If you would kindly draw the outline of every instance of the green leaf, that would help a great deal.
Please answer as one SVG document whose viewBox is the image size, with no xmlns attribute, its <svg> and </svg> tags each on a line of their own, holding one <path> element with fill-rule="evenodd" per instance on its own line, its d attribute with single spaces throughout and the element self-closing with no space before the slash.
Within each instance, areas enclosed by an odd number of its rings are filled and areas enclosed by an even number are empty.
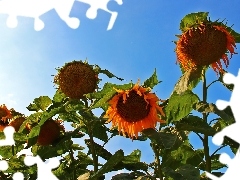
<svg viewBox="0 0 240 180">
<path fill-rule="evenodd" d="M 221 163 L 219 160 L 220 154 L 216 154 L 212 156 L 211 159 L 211 169 L 214 170 L 218 170 L 224 167 L 228 167 L 226 165 Z"/>
<path fill-rule="evenodd" d="M 0 156 L 1 156 L 5 159 L 7 159 L 13 156 L 12 151 L 12 146 L 1 146 L 0 151 Z"/>
<path fill-rule="evenodd" d="M 80 164 L 85 164 L 86 166 L 91 165 L 93 165 L 93 160 L 86 154 L 80 151 L 78 151 L 78 153 L 77 157 L 79 158 Z"/>
<path fill-rule="evenodd" d="M 186 162 L 188 164 L 190 164 L 194 166 L 195 167 L 197 167 L 202 161 L 204 157 L 204 153 L 203 149 L 199 149 L 195 150 L 191 157 L 188 158 Z"/>
<path fill-rule="evenodd" d="M 60 113 L 59 116 L 60 119 L 66 121 L 67 122 L 71 122 L 79 124 L 80 122 L 80 116 L 75 112 L 68 112 L 66 113 Z"/>
<path fill-rule="evenodd" d="M 194 116 L 190 115 L 182 119 L 176 123 L 176 128 L 179 130 L 183 130 L 192 131 L 197 133 L 201 133 L 209 136 L 213 136 L 216 132 L 210 125 L 201 118 L 197 116 Z"/>
<path fill-rule="evenodd" d="M 52 103 L 52 100 L 47 96 L 40 96 L 39 98 L 35 98 L 32 105 L 31 103 L 27 108 L 28 110 L 32 111 L 36 110 L 34 111 L 38 111 L 40 110 L 45 111 L 48 106 Z"/>
<path fill-rule="evenodd" d="M 89 110 L 97 108 L 104 108 L 102 109 L 106 110 L 108 106 L 108 102 L 113 96 L 113 95 L 117 93 L 115 89 L 113 88 L 119 89 L 126 90 L 131 88 L 132 87 L 132 83 L 120 85 L 118 85 L 110 83 L 106 83 L 101 91 L 98 92 L 93 94 L 94 95 L 100 97 L 101 97 L 101 98 L 95 101 L 93 105 L 89 108 Z"/>
<path fill-rule="evenodd" d="M 229 114 L 231 114 L 228 109 L 222 111 L 218 109 L 216 105 L 212 103 L 199 102 L 195 104 L 194 103 L 193 109 L 197 111 L 203 113 L 201 112 L 206 113 L 214 113 L 221 117 L 223 120 L 230 124 L 234 123 L 235 122 L 234 117 Z"/>
<path fill-rule="evenodd" d="M 114 78 L 112 77 L 118 78 L 116 79 L 123 81 L 121 80 L 125 80 L 123 79 L 118 77 L 113 74 L 109 71 L 105 69 L 103 71 L 102 69 L 98 72 L 101 73 L 102 73 L 106 75 L 110 78 Z"/>
<path fill-rule="evenodd" d="M 109 71 L 105 69 L 103 70 L 99 67 L 101 66 L 95 65 L 95 69 L 94 69 L 97 73 L 101 73 L 106 75 L 110 78 L 114 78 L 112 77 L 118 78 L 116 79 L 123 81 L 121 80 L 125 80 L 123 79 L 118 77 L 113 74 Z"/>
<path fill-rule="evenodd" d="M 123 150 L 119 149 L 121 150 L 119 150 L 113 155 L 112 156 L 98 171 L 91 176 L 92 179 L 96 179 L 102 175 L 106 173 L 111 171 L 115 165 L 122 161 L 124 157 L 124 153 Z"/>
<path fill-rule="evenodd" d="M 129 163 L 140 162 L 141 154 L 141 152 L 138 148 L 137 150 L 134 150 L 131 154 L 124 157 L 123 163 Z"/>
<path fill-rule="evenodd" d="M 106 160 L 109 160 L 112 156 L 112 154 L 100 145 L 95 142 L 93 142 L 93 145 L 95 149 L 97 155 L 101 157 Z M 91 152 L 92 148 L 90 139 L 85 139 L 85 143 L 89 149 L 89 152 Z"/>
<path fill-rule="evenodd" d="M 201 24 L 199 23 L 207 21 L 207 18 L 209 13 L 207 12 L 199 12 L 195 13 L 192 13 L 187 15 L 181 20 L 180 25 L 180 30 L 183 32 L 187 30 L 197 24 Z"/>
<path fill-rule="evenodd" d="M 63 141 L 59 143 L 55 146 L 42 146 L 36 145 L 32 146 L 32 152 L 34 156 L 39 155 L 43 160 L 46 159 L 59 156 L 69 151 L 69 150 L 72 145 L 72 141 L 70 140 L 66 141 Z"/>
<path fill-rule="evenodd" d="M 162 145 L 167 149 L 173 148 L 171 147 L 175 144 L 177 137 L 177 136 L 178 135 L 164 132 L 158 132 L 153 129 L 149 128 L 150 129 L 146 129 L 141 132 L 148 136 L 150 140 L 158 144 L 158 145 Z"/>
<path fill-rule="evenodd" d="M 213 154 L 215 155 L 211 156 L 211 169 L 214 170 L 218 170 L 224 167 L 228 167 L 224 164 L 220 163 L 219 158 L 220 154 Z M 206 162 L 205 161 L 201 163 L 199 167 L 199 169 L 204 171 L 206 166 Z"/>
<path fill-rule="evenodd" d="M 199 100 L 198 96 L 191 91 L 189 90 L 188 90 L 181 94 L 178 94 L 175 92 L 170 96 L 168 104 L 165 109 L 166 113 L 166 117 L 168 122 L 169 123 L 173 121 L 178 121 L 183 118 L 187 116 L 193 109 L 193 105 L 199 101 Z"/>
<path fill-rule="evenodd" d="M 66 95 L 59 90 L 57 90 L 53 98 L 53 102 L 58 103 L 64 102 L 63 101 L 66 97 Z"/>
<path fill-rule="evenodd" d="M 30 103 L 26 108 L 30 111 L 35 111 L 37 112 L 41 109 L 35 104 Z"/>
<path fill-rule="evenodd" d="M 178 170 L 175 170 L 183 176 L 184 180 L 199 180 L 200 178 L 200 171 L 198 169 L 191 165 L 187 164 L 184 165 L 178 168 Z"/>
<path fill-rule="evenodd" d="M 169 167 L 164 167 L 163 169 L 163 173 L 166 174 L 164 175 L 168 177 L 167 180 L 185 180 L 181 174 L 175 171 Z M 170 177 L 172 178 L 169 178 Z"/>
<path fill-rule="evenodd" d="M 100 123 L 99 121 L 96 121 L 93 126 L 93 131 L 92 129 L 93 135 L 93 136 L 105 142 L 107 142 L 108 138 L 107 131 L 107 129 L 105 125 Z"/>
<path fill-rule="evenodd" d="M 187 71 L 181 76 L 181 77 L 177 83 L 174 88 L 174 91 L 178 94 L 180 94 L 186 91 L 187 90 L 191 90 L 196 87 L 199 82 L 200 82 L 201 78 L 201 70 L 203 69 L 199 69 L 193 70 L 195 69 L 191 69 Z"/>
<path fill-rule="evenodd" d="M 143 84 L 144 87 L 150 87 L 151 89 L 155 87 L 153 86 L 155 86 L 161 82 L 161 81 L 158 80 L 156 70 L 155 68 L 154 72 L 151 77 L 146 80 Z"/>
</svg>

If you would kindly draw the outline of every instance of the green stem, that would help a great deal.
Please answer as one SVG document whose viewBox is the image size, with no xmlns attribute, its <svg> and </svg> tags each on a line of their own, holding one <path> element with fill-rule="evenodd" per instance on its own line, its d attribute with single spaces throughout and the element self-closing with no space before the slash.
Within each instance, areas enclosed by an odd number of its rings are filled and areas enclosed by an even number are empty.
<svg viewBox="0 0 240 180">
<path fill-rule="evenodd" d="M 208 135 L 204 134 L 203 141 L 204 152 L 206 165 L 205 170 L 209 172 L 211 172 L 211 158 L 209 154 L 209 146 Z M 207 87 L 205 70 L 203 70 L 202 73 L 203 89 L 203 102 L 206 103 L 207 103 L 207 88 L 209 87 Z M 206 123 L 207 121 L 207 115 L 206 113 L 202 113 L 203 117 L 203 119 Z"/>
<path fill-rule="evenodd" d="M 160 154 L 159 156 L 159 150 L 156 146 L 156 145 L 152 143 L 152 147 L 155 155 L 155 161 L 157 165 L 157 168 L 155 173 L 157 173 L 157 174 L 160 179 L 161 180 L 163 180 L 164 179 L 162 170 L 161 165 L 161 163 L 159 158 Z"/>
<path fill-rule="evenodd" d="M 14 145 L 12 145 L 12 153 L 13 157 L 15 154 L 14 149 Z"/>
<path fill-rule="evenodd" d="M 98 170 L 98 157 L 97 157 L 94 145 L 93 134 L 90 126 L 88 126 L 88 128 L 90 140 L 91 151 L 93 160 L 94 170 L 95 174 Z"/>
<path fill-rule="evenodd" d="M 76 174 L 75 163 L 74 155 L 73 157 L 73 152 L 72 148 L 70 148 L 69 153 L 70 153 L 71 163 L 73 167 L 73 180 L 77 179 L 76 178 Z"/>
</svg>

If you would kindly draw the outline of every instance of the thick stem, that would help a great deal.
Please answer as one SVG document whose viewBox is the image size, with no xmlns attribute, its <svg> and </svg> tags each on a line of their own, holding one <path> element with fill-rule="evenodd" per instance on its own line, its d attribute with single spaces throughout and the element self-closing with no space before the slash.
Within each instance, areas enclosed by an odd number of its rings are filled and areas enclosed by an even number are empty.
<svg viewBox="0 0 240 180">
<path fill-rule="evenodd" d="M 209 148 L 208 135 L 204 134 L 203 141 L 204 152 L 206 165 L 205 170 L 209 172 L 211 172 L 211 158 L 209 154 Z M 203 102 L 206 103 L 207 103 L 207 89 L 205 71 L 204 69 L 202 72 L 203 89 Z M 203 119 L 206 123 L 207 121 L 207 115 L 206 113 L 202 113 L 203 117 Z"/>
<path fill-rule="evenodd" d="M 152 143 L 152 147 L 155 155 L 155 161 L 157 165 L 157 168 L 155 173 L 157 173 L 157 174 L 160 179 L 161 180 L 163 180 L 164 179 L 162 170 L 161 165 L 161 163 L 159 157 L 159 151 L 157 147 L 156 148 L 155 144 Z"/>
<path fill-rule="evenodd" d="M 69 153 L 70 153 L 71 163 L 73 167 L 73 180 L 77 179 L 76 178 L 76 174 L 75 163 L 74 155 L 73 157 L 73 152 L 72 148 L 70 148 Z"/>
<path fill-rule="evenodd" d="M 14 146 L 13 144 L 12 146 L 12 155 L 14 156 L 15 155 Z"/>
<path fill-rule="evenodd" d="M 91 151 L 93 160 L 94 170 L 95 174 L 98 170 L 98 156 L 96 155 L 96 151 L 95 150 L 93 136 L 91 128 L 92 127 L 88 127 L 90 140 Z"/>
</svg>

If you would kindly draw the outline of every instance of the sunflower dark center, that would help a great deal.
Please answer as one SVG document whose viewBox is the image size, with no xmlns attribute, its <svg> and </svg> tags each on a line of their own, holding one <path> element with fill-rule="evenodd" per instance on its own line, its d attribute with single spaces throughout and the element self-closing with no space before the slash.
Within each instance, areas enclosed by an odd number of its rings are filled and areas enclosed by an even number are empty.
<svg viewBox="0 0 240 180">
<path fill-rule="evenodd" d="M 0 109 L 0 119 L 3 117 L 7 116 L 7 113 L 5 109 L 1 108 Z"/>
<path fill-rule="evenodd" d="M 125 121 L 130 122 L 136 122 L 141 120 L 148 116 L 150 110 L 150 106 L 144 99 L 143 94 L 142 96 L 138 95 L 136 91 L 133 90 L 129 92 L 129 96 L 126 100 L 124 104 L 123 99 L 123 97 L 120 97 L 117 104 L 117 111 L 118 113 Z"/>
<path fill-rule="evenodd" d="M 186 40 L 188 41 L 185 41 L 183 47 L 185 47 L 182 52 L 184 53 L 198 65 L 205 66 L 205 65 L 209 65 L 219 60 L 222 56 L 222 55 L 226 53 L 227 47 L 227 35 L 223 32 L 219 30 L 218 30 L 210 25 L 207 25 L 203 27 L 200 27 L 200 29 L 193 29 L 189 30 L 188 34 L 186 34 Z"/>
<path fill-rule="evenodd" d="M 59 77 L 59 82 L 61 90 L 69 97 L 74 99 L 78 99 L 83 97 L 83 93 L 84 94 L 90 93 L 94 91 L 96 87 L 97 81 L 96 75 L 94 71 L 90 66 L 83 63 L 74 63 L 70 64 L 61 71 Z"/>
</svg>

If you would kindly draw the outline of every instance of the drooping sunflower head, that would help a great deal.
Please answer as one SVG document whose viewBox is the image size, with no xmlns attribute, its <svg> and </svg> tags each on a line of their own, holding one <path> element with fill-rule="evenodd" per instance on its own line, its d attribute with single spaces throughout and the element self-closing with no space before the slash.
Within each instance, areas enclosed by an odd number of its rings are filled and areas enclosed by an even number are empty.
<svg viewBox="0 0 240 180">
<path fill-rule="evenodd" d="M 9 121 L 12 117 L 11 112 L 6 106 L 5 104 L 4 104 L 0 106 L 0 131 L 4 131 L 3 130 L 7 125 L 8 127 Z"/>
<path fill-rule="evenodd" d="M 149 88 L 144 88 L 141 86 L 139 86 L 139 81 L 132 89 L 128 90 L 116 90 L 117 92 L 115 96 L 109 101 L 109 107 L 106 113 L 105 117 L 108 118 L 108 122 L 112 122 L 112 127 L 118 127 L 119 133 L 123 133 L 123 135 L 127 135 L 131 138 L 138 137 L 139 132 L 145 129 L 150 128 L 155 128 L 157 122 L 164 123 L 166 121 L 161 120 L 158 115 L 158 111 L 161 115 L 165 115 L 162 109 L 157 103 L 161 100 L 154 94 L 149 92 Z"/>
<path fill-rule="evenodd" d="M 54 120 L 50 119 L 46 121 L 45 122 L 41 127 L 39 135 L 37 141 L 38 144 L 44 146 L 50 145 L 54 143 L 60 136 L 61 132 L 64 131 L 64 127 L 61 120 Z"/>
<path fill-rule="evenodd" d="M 228 55 L 225 53 L 230 53 L 232 58 L 232 54 L 235 54 L 234 48 L 236 47 L 234 38 L 223 25 L 209 22 L 205 22 L 190 28 L 183 33 L 180 37 L 176 44 L 177 44 L 176 50 L 177 58 L 178 62 L 180 63 L 184 70 L 188 70 L 192 68 L 196 68 L 204 66 L 208 66 L 211 65 L 213 69 L 216 73 L 222 72 L 223 68 L 222 70 L 221 58 L 226 66 L 227 67 L 229 63 Z"/>
<path fill-rule="evenodd" d="M 97 84 L 98 80 L 97 74 L 90 65 L 84 62 L 80 61 L 73 61 L 69 63 L 68 63 L 60 69 L 57 75 L 55 76 L 54 81 L 59 87 L 59 88 L 64 94 L 72 99 L 78 99 L 82 98 L 84 94 L 91 93 L 97 88 Z"/>
<path fill-rule="evenodd" d="M 11 120 L 8 125 L 14 127 L 15 131 L 18 132 L 21 126 L 26 119 L 25 117 L 21 116 L 17 116 L 17 117 Z"/>
</svg>

